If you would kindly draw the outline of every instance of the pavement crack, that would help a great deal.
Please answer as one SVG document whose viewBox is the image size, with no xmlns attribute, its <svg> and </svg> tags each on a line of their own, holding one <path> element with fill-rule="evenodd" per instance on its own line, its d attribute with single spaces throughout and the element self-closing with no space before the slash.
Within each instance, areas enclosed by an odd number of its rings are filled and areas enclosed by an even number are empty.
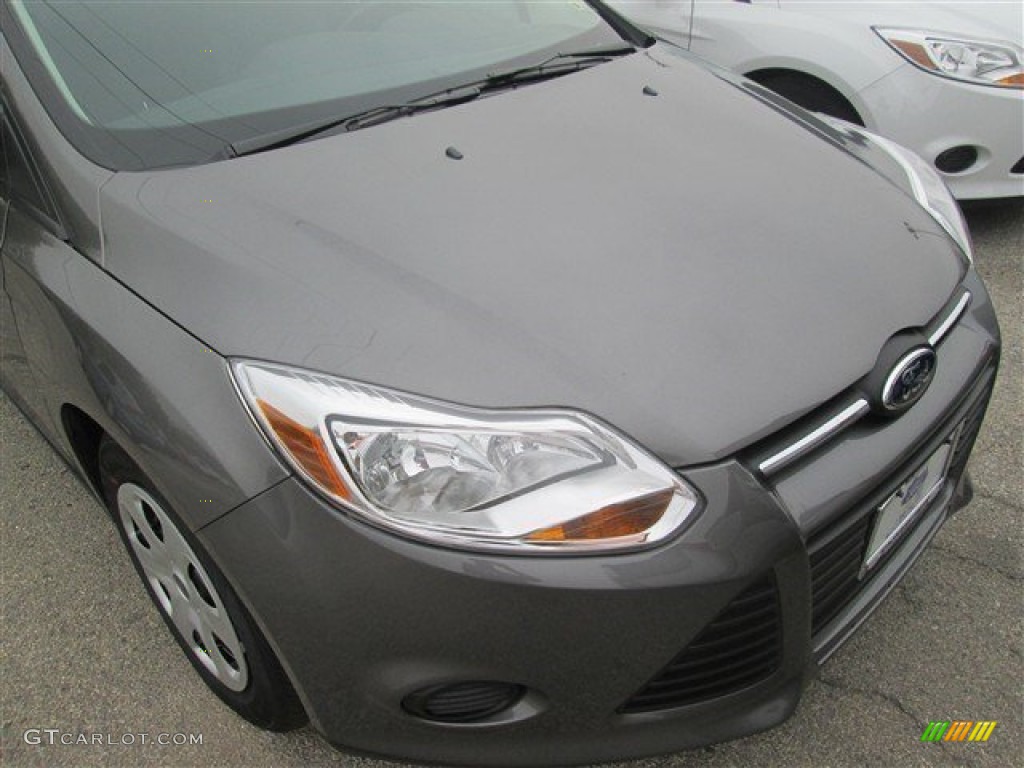
<svg viewBox="0 0 1024 768">
<path fill-rule="evenodd" d="M 948 555 L 962 562 L 972 564 L 978 567 L 995 573 L 1013 582 L 1020 582 L 1024 581 L 1024 575 L 1000 567 L 975 557 L 958 552 L 957 551 L 933 542 L 931 548 L 937 551 Z"/>
<path fill-rule="evenodd" d="M 902 597 L 914 613 L 921 616 L 929 607 L 921 600 L 918 594 L 916 585 L 912 584 L 908 578 L 902 582 L 896 585 L 896 593 Z"/>
<path fill-rule="evenodd" d="M 849 684 L 840 680 L 819 674 L 816 680 L 825 686 L 841 693 L 859 695 L 867 698 L 880 699 L 898 711 L 911 721 L 915 729 L 919 728 L 923 730 L 929 721 L 918 716 L 896 695 L 876 688 L 867 688 Z M 966 757 L 959 751 L 955 753 L 950 750 L 951 745 L 941 742 L 936 742 L 944 754 L 952 759 L 956 765 L 965 766 L 976 766 L 976 762 Z"/>
<path fill-rule="evenodd" d="M 851 693 L 869 697 L 879 698 L 888 703 L 902 713 L 916 725 L 921 725 L 922 719 L 908 708 L 896 694 L 886 692 L 876 688 L 866 688 L 848 684 L 840 680 L 820 675 L 817 680 L 826 686 L 841 692 Z"/>
</svg>

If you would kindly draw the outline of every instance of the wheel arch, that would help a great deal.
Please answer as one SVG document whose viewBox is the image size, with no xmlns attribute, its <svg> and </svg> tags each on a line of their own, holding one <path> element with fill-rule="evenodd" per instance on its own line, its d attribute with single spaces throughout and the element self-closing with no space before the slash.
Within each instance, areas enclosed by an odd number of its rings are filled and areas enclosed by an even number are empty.
<svg viewBox="0 0 1024 768">
<path fill-rule="evenodd" d="M 869 126 L 869 120 L 873 121 L 869 111 L 863 101 L 858 98 L 856 92 L 844 82 L 835 83 L 827 72 L 823 78 L 822 73 L 812 73 L 798 66 L 779 65 L 781 66 L 763 66 L 744 72 L 744 76 L 766 87 L 771 88 L 769 80 L 785 77 L 790 77 L 798 79 L 819 88 L 841 100 L 859 117 L 862 125 Z"/>
<path fill-rule="evenodd" d="M 102 500 L 102 488 L 100 480 L 99 459 L 99 448 L 104 435 L 110 436 L 95 420 L 78 407 L 66 402 L 60 409 L 60 420 L 64 435 L 78 464 L 80 472 L 93 492 Z"/>
</svg>

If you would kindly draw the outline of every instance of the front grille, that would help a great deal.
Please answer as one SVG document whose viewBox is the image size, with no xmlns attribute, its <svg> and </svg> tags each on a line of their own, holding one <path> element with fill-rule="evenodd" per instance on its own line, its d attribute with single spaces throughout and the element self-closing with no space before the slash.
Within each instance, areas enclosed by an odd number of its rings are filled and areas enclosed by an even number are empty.
<svg viewBox="0 0 1024 768">
<path fill-rule="evenodd" d="M 798 468 L 806 458 L 825 448 L 848 430 L 861 423 L 872 410 L 865 389 L 867 376 L 823 403 L 782 429 L 764 437 L 746 448 L 740 458 L 749 466 L 754 467 L 768 480 L 782 471 L 788 472 Z M 922 330 L 933 346 L 940 345 L 960 320 L 972 300 L 970 291 L 960 287 L 950 298 L 944 306 Z"/>
<path fill-rule="evenodd" d="M 1015 163 L 1010 172 L 1013 174 L 1024 174 L 1024 157 L 1023 157 Z"/>
<path fill-rule="evenodd" d="M 774 576 L 769 576 L 738 595 L 726 607 L 670 664 L 618 709 L 625 714 L 665 709 L 705 701 L 736 692 L 768 678 L 780 665 L 782 653 L 782 632 L 777 590 Z"/>
<path fill-rule="evenodd" d="M 862 506 L 833 524 L 813 534 L 808 542 L 812 591 L 812 635 L 816 635 L 842 612 L 868 583 L 861 579 L 860 570 L 867 550 L 875 508 Z M 951 456 L 947 477 L 955 483 L 964 471 L 974 442 L 981 428 L 988 400 L 988 393 L 973 404 L 961 422 L 963 426 Z M 910 534 L 912 527 L 903 532 L 903 538 Z M 893 547 L 887 556 L 892 556 L 897 547 Z"/>
</svg>

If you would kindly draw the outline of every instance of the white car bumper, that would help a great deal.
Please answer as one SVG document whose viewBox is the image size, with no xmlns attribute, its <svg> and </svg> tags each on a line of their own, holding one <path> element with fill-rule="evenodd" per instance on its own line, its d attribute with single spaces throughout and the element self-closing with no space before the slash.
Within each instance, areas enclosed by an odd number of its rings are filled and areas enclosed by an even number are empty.
<svg viewBox="0 0 1024 768">
<path fill-rule="evenodd" d="M 907 64 L 859 92 L 867 127 L 914 150 L 932 164 L 941 153 L 960 145 L 977 148 L 977 160 L 966 169 L 956 173 L 941 173 L 957 199 L 971 199 L 1024 196 L 1024 104 L 1024 92 L 959 82 L 927 73 Z"/>
</svg>

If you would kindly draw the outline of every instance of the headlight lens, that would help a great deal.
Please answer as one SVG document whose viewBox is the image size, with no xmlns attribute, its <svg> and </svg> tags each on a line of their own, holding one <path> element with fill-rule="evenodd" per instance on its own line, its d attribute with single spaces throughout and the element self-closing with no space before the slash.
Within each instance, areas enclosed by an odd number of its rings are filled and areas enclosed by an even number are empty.
<svg viewBox="0 0 1024 768">
<path fill-rule="evenodd" d="M 1008 88 L 1024 89 L 1024 68 L 1022 64 L 1024 50 L 1010 42 L 996 42 L 954 38 L 940 33 L 917 30 L 882 28 L 875 28 L 876 32 L 895 50 L 914 65 L 934 74 L 973 83 Z"/>
<path fill-rule="evenodd" d="M 939 174 L 923 159 L 913 151 L 849 122 L 822 114 L 816 114 L 818 118 L 854 140 L 867 141 L 889 154 L 898 164 L 906 175 L 910 191 L 918 202 L 950 236 L 959 246 L 969 262 L 973 263 L 973 250 L 968 228 L 958 204 Z"/>
<path fill-rule="evenodd" d="M 662 540 L 678 529 L 697 507 L 697 494 L 678 475 L 634 443 L 586 414 L 565 410 L 487 410 L 460 406 L 335 377 L 262 362 L 234 361 L 231 368 L 245 402 L 270 440 L 298 473 L 338 505 L 380 526 L 436 542 L 520 551 L 570 552 L 635 547 Z"/>
</svg>

